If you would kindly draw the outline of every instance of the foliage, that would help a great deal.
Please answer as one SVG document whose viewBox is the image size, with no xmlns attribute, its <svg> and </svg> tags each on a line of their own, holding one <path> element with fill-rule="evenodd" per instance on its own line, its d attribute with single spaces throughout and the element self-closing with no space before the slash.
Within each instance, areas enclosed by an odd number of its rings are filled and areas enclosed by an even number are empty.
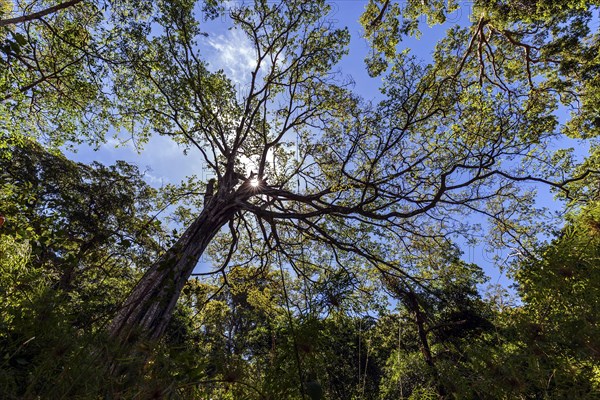
<svg viewBox="0 0 600 400">
<path fill-rule="evenodd" d="M 38 229 L 25 229 L 26 237 L 15 226 L 44 226 L 46 206 L 22 211 L 22 219 L 9 218 L 1 236 L 0 287 L 6 300 L 1 311 L 4 366 L 0 369 L 0 382 L 7 397 L 37 396 L 88 398 L 98 395 L 179 398 L 217 398 L 300 399 L 304 395 L 311 399 L 386 398 L 528 398 L 532 396 L 555 398 L 589 398 L 597 393 L 597 298 L 596 255 L 597 207 L 594 202 L 572 218 L 559 237 L 540 251 L 540 258 L 514 266 L 523 305 L 502 309 L 481 298 L 476 287 L 484 281 L 480 268 L 460 261 L 458 248 L 424 240 L 420 251 L 405 260 L 417 274 L 411 286 L 387 273 L 383 280 L 389 293 L 398 300 L 395 312 L 376 304 L 383 299 L 366 295 L 364 285 L 370 278 L 350 278 L 361 270 L 347 262 L 345 273 L 314 262 L 311 279 L 270 266 L 240 266 L 227 268 L 227 274 L 209 281 L 189 280 L 162 342 L 140 342 L 124 353 L 102 335 L 98 313 L 117 304 L 101 281 L 94 282 L 94 274 L 81 269 L 69 288 L 61 287 L 62 255 L 69 252 L 59 230 L 50 230 L 50 240 L 38 244 Z M 102 204 L 97 196 L 105 195 L 91 177 L 78 185 L 78 203 L 71 202 L 73 189 L 69 184 L 55 185 L 51 168 L 65 168 L 64 181 L 71 167 L 81 179 L 94 171 L 116 189 L 119 177 L 130 184 L 122 186 L 131 191 L 134 175 L 122 175 L 105 167 L 77 165 L 32 145 L 15 149 L 11 159 L 36 170 L 25 183 L 3 192 L 3 208 L 17 207 L 21 186 L 41 203 L 52 201 L 57 213 L 73 229 L 79 226 L 77 208 L 82 204 Z M 115 268 L 132 269 L 118 257 L 113 270 L 104 277 L 111 282 L 113 294 L 125 290 L 129 278 Z M 119 250 L 119 244 L 106 238 L 95 246 Z M 120 358 L 118 373 L 110 372 L 111 359 Z M 119 220 L 119 207 L 106 209 L 112 219 Z M 133 215 L 120 228 L 124 233 L 136 220 Z M 55 250 L 57 257 L 43 256 L 39 249 Z M 149 201 L 141 189 L 136 205 Z M 71 246 L 79 244 L 73 230 Z M 79 265 L 83 268 L 89 260 L 83 256 Z M 140 241 L 136 246 L 151 246 L 151 242 Z"/>
<path fill-rule="evenodd" d="M 89 351 L 91 344 L 100 345 L 104 325 L 127 292 L 127 288 L 138 275 L 141 266 L 162 249 L 160 243 L 170 240 L 154 217 L 156 191 L 143 182 L 136 167 L 122 162 L 109 167 L 100 164 L 86 165 L 74 163 L 58 153 L 49 153 L 32 141 L 5 149 L 0 160 L 0 174 L 3 184 L 0 190 L 0 208 L 6 219 L 0 231 L 2 268 L 0 289 L 3 295 L 1 339 L 3 351 L 2 391 L 7 396 L 30 396 L 36 393 L 76 393 L 100 382 L 79 382 L 82 376 L 89 374 L 101 376 L 102 369 Z"/>
<path fill-rule="evenodd" d="M 349 52 L 350 30 L 333 24 L 326 1 L 254 1 L 232 5 L 222 1 L 146 0 L 93 2 L 0 2 L 0 240 L 1 346 L 0 390 L 7 398 L 221 398 L 225 399 L 550 398 L 590 398 L 598 395 L 598 257 L 597 148 L 582 163 L 567 149 L 554 151 L 565 137 L 595 141 L 598 134 L 598 35 L 591 29 L 597 1 L 473 2 L 475 17 L 467 26 L 452 26 L 436 45 L 429 63 L 419 61 L 399 45 L 406 35 L 419 35 L 419 17 L 437 25 L 462 6 L 458 2 L 370 0 L 361 19 L 372 51 L 366 66 L 372 76 L 383 76 L 380 102 L 366 102 L 334 67 Z M 112 166 L 75 163 L 39 144 L 103 143 L 107 131 L 142 143 L 152 135 L 165 135 L 202 160 L 216 179 L 203 183 L 196 178 L 158 190 L 147 185 L 137 167 L 121 161 Z M 473 214 L 489 218 L 488 240 L 497 246 L 514 246 L 522 255 L 512 268 L 521 304 L 505 307 L 481 297 L 477 286 L 486 282 L 480 267 L 464 262 L 453 237 L 475 240 L 479 231 Z M 197 13 L 201 8 L 207 19 L 224 18 L 245 39 L 255 59 L 245 76 L 245 91 L 226 72 L 212 68 L 204 55 L 203 38 L 210 37 Z M 535 206 L 535 191 L 525 183 L 548 184 L 577 207 L 554 242 L 535 248 L 544 221 Z M 219 265 L 208 271 L 194 272 L 203 254 Z M 563 119 L 559 111 L 566 106 L 572 113 Z M 189 279 L 193 273 L 208 279 Z"/>
<path fill-rule="evenodd" d="M 539 258 L 524 263 L 516 270 L 515 277 L 520 295 L 524 303 L 523 307 L 510 316 L 513 333 L 522 345 L 513 350 L 513 357 L 522 359 L 531 365 L 527 375 L 521 377 L 520 383 L 533 392 L 542 393 L 553 398 L 591 397 L 600 395 L 600 388 L 597 383 L 600 355 L 598 338 L 600 333 L 597 321 L 600 314 L 598 299 L 600 294 L 598 252 L 600 243 L 598 233 L 598 203 L 592 202 L 578 212 L 570 215 L 566 226 L 554 241 L 541 249 Z"/>
</svg>

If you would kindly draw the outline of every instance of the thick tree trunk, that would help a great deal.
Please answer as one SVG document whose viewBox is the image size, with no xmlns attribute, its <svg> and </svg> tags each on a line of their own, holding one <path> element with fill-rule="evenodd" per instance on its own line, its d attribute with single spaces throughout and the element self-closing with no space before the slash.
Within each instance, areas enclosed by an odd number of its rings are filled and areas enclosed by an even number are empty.
<svg viewBox="0 0 600 400">
<path fill-rule="evenodd" d="M 140 338 L 149 339 L 159 339 L 164 332 L 171 317 L 183 287 L 190 276 L 200 257 L 217 232 L 227 223 L 235 211 L 233 205 L 214 197 L 205 206 L 202 212 L 176 243 L 151 266 L 134 288 L 114 318 L 109 327 L 109 335 L 123 343 L 131 342 Z"/>
</svg>

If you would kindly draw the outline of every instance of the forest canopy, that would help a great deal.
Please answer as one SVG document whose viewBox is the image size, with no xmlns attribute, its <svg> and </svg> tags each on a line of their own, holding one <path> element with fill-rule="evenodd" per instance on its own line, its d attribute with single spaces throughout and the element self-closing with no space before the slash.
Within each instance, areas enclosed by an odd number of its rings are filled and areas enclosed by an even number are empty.
<svg viewBox="0 0 600 400">
<path fill-rule="evenodd" d="M 4 300 L 0 310 L 0 392 L 3 398 L 426 399 L 596 398 L 600 396 L 600 221 L 598 147 L 600 128 L 600 43 L 597 1 L 415 1 L 369 0 L 354 21 L 333 18 L 335 2 L 290 0 L 226 2 L 217 0 L 0 1 L 0 291 Z M 156 185 L 142 167 L 131 162 L 82 162 L 71 159 L 75 149 L 106 150 L 117 136 L 142 146 L 158 137 L 176 144 L 183 159 L 200 160 L 207 175 L 191 169 L 183 182 Z M 235 33 L 246 59 L 228 59 L 230 68 L 214 69 L 215 55 L 206 49 L 226 29 Z M 410 50 L 405 44 L 433 29 L 441 35 L 428 57 Z M 472 245 L 507 251 L 508 260 L 472 260 L 464 255 Z M 344 61 L 359 50 L 358 41 L 367 47 L 363 64 L 348 71 Z M 482 269 L 509 275 L 513 286 L 492 285 Z M 351 75 L 361 74 L 379 89 L 375 97 Z M 462 11 L 467 16 L 451 24 L 452 15 Z"/>
</svg>

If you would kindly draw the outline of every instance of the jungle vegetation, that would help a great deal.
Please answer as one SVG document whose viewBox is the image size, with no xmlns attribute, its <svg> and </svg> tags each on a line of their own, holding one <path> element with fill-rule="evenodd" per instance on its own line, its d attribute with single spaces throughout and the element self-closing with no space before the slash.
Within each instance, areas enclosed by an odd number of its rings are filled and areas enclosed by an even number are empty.
<svg viewBox="0 0 600 400">
<path fill-rule="evenodd" d="M 600 398 L 600 201 L 598 137 L 600 133 L 600 69 L 599 2 L 566 0 L 474 1 L 368 0 L 360 20 L 351 29 L 328 17 L 331 5 L 325 1 L 116 0 L 0 1 L 0 397 L 8 399 L 587 399 Z M 142 144 L 159 135 L 175 141 L 186 155 L 200 158 L 215 178 L 205 181 L 193 175 L 179 184 L 152 186 L 139 166 L 123 161 L 112 164 L 75 162 L 64 155 L 66 149 L 104 146 L 115 132 Z M 225 71 L 213 69 L 201 43 L 217 18 L 243 34 L 255 57 L 242 89 Z M 368 99 L 339 66 L 359 28 L 370 50 L 361 67 L 381 86 L 378 100 Z M 491 284 L 480 265 L 466 261 L 467 246 L 475 243 L 509 251 L 508 261 L 495 265 L 513 280 L 510 288 Z M 426 62 L 402 45 L 408 37 L 419 37 L 428 26 L 448 27 Z M 453 26 L 445 23 L 450 14 L 468 6 L 471 20 Z M 553 217 L 536 196 L 548 189 L 555 197 Z M 210 271 L 196 271 L 202 257 L 213 263 Z"/>
</svg>

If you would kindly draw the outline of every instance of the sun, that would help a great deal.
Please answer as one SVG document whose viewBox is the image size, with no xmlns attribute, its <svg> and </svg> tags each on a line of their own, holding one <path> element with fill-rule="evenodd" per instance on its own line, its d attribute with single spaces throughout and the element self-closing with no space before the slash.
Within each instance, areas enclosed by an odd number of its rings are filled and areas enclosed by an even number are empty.
<svg viewBox="0 0 600 400">
<path fill-rule="evenodd" d="M 251 187 L 256 188 L 260 186 L 260 180 L 257 178 L 253 178 L 251 179 L 250 180 L 250 186 L 253 186 Z"/>
<path fill-rule="evenodd" d="M 254 188 L 258 188 L 260 185 L 260 180 L 257 178 L 252 178 L 249 183 L 250 183 L 250 186 Z"/>
</svg>

